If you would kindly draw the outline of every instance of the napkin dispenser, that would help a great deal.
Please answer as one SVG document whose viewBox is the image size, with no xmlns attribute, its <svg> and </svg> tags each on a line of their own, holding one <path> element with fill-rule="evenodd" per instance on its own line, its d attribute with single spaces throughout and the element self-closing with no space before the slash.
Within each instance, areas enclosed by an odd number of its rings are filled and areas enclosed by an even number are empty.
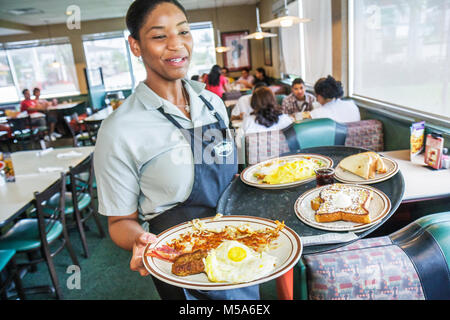
<svg viewBox="0 0 450 320">
<path fill-rule="evenodd" d="M 441 134 L 433 132 L 427 135 L 425 147 L 425 155 L 424 160 L 425 164 L 435 169 L 441 169 L 442 165 L 444 139 Z"/>
</svg>

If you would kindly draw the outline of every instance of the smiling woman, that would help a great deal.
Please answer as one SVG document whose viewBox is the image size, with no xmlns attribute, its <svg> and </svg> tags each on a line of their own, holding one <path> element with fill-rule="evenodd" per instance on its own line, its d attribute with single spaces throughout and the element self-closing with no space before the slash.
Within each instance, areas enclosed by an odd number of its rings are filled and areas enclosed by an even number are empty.
<svg viewBox="0 0 450 320">
<path fill-rule="evenodd" d="M 228 125 L 229 121 L 224 103 L 218 96 L 206 90 L 204 84 L 195 81 L 185 80 L 192 54 L 193 42 L 184 8 L 176 0 L 136 0 L 129 8 L 126 19 L 130 34 L 128 39 L 132 53 L 137 57 L 141 57 L 146 71 L 146 79 L 137 86 L 133 94 L 103 122 L 97 138 L 94 160 L 98 191 L 99 212 L 108 216 L 110 238 L 120 247 L 133 252 L 129 267 L 144 276 L 148 274 L 142 262 L 142 257 L 146 244 L 155 240 L 156 235 L 177 224 L 198 218 L 214 216 L 218 199 L 237 172 L 236 150 Z M 162 299 L 259 299 L 259 287 L 255 285 L 240 289 L 204 292 L 183 289 L 169 285 L 153 277 L 154 282 Z M 216 152 L 224 145 L 228 146 L 227 152 Z M 211 137 L 212 130 L 221 134 Z"/>
</svg>

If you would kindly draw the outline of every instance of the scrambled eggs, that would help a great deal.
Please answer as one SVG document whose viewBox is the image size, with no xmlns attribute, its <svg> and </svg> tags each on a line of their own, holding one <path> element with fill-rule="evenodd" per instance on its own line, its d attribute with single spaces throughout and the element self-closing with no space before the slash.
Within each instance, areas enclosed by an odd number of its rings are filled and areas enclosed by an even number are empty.
<svg viewBox="0 0 450 320">
<path fill-rule="evenodd" d="M 308 159 L 304 158 L 304 159 L 286 163 L 286 164 L 278 166 L 272 169 L 270 173 L 266 173 L 263 179 L 262 178 L 262 183 L 271 184 L 281 184 L 294 182 L 300 180 L 304 180 L 315 176 L 314 169 L 324 166 L 323 162 L 317 159 Z"/>
</svg>

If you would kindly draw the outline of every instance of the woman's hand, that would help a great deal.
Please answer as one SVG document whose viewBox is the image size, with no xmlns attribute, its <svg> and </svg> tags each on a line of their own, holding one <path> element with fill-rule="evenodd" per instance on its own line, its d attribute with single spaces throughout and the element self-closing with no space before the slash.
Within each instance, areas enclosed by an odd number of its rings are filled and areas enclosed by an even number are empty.
<svg viewBox="0 0 450 320">
<path fill-rule="evenodd" d="M 133 271 L 138 271 L 141 276 L 146 276 L 150 274 L 146 269 L 143 264 L 142 257 L 144 253 L 145 246 L 149 243 L 155 242 L 157 238 L 156 235 L 150 233 L 144 232 L 139 235 L 136 239 L 133 245 L 133 251 L 132 249 L 133 254 L 130 263 L 130 269 Z"/>
</svg>

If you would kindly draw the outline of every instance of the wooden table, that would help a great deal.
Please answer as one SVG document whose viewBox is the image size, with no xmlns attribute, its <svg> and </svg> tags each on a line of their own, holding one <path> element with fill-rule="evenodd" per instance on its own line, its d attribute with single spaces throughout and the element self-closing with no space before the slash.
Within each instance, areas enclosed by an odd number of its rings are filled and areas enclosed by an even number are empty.
<svg viewBox="0 0 450 320">
<path fill-rule="evenodd" d="M 410 161 L 410 153 L 409 148 L 405 150 L 398 150 L 385 152 L 381 152 L 381 154 L 394 160 L 397 162 L 405 180 L 405 191 L 402 203 L 421 201 L 441 198 L 450 197 L 450 169 L 433 170 L 424 164 L 424 154 L 421 154 L 413 158 L 413 161 Z"/>
<path fill-rule="evenodd" d="M 14 168 L 16 181 L 7 183 L 0 187 L 0 228 L 14 219 L 30 206 L 34 198 L 34 192 L 41 192 L 54 183 L 60 178 L 60 171 L 40 173 L 39 168 L 52 167 L 60 167 L 67 173 L 70 166 L 76 166 L 89 156 L 94 151 L 94 147 L 79 147 L 77 148 L 58 148 L 42 156 L 36 155 L 39 150 L 24 151 L 12 153 L 12 160 Z M 82 154 L 81 156 L 66 158 L 58 158 L 56 154 L 70 152 L 71 150 Z"/>
</svg>

